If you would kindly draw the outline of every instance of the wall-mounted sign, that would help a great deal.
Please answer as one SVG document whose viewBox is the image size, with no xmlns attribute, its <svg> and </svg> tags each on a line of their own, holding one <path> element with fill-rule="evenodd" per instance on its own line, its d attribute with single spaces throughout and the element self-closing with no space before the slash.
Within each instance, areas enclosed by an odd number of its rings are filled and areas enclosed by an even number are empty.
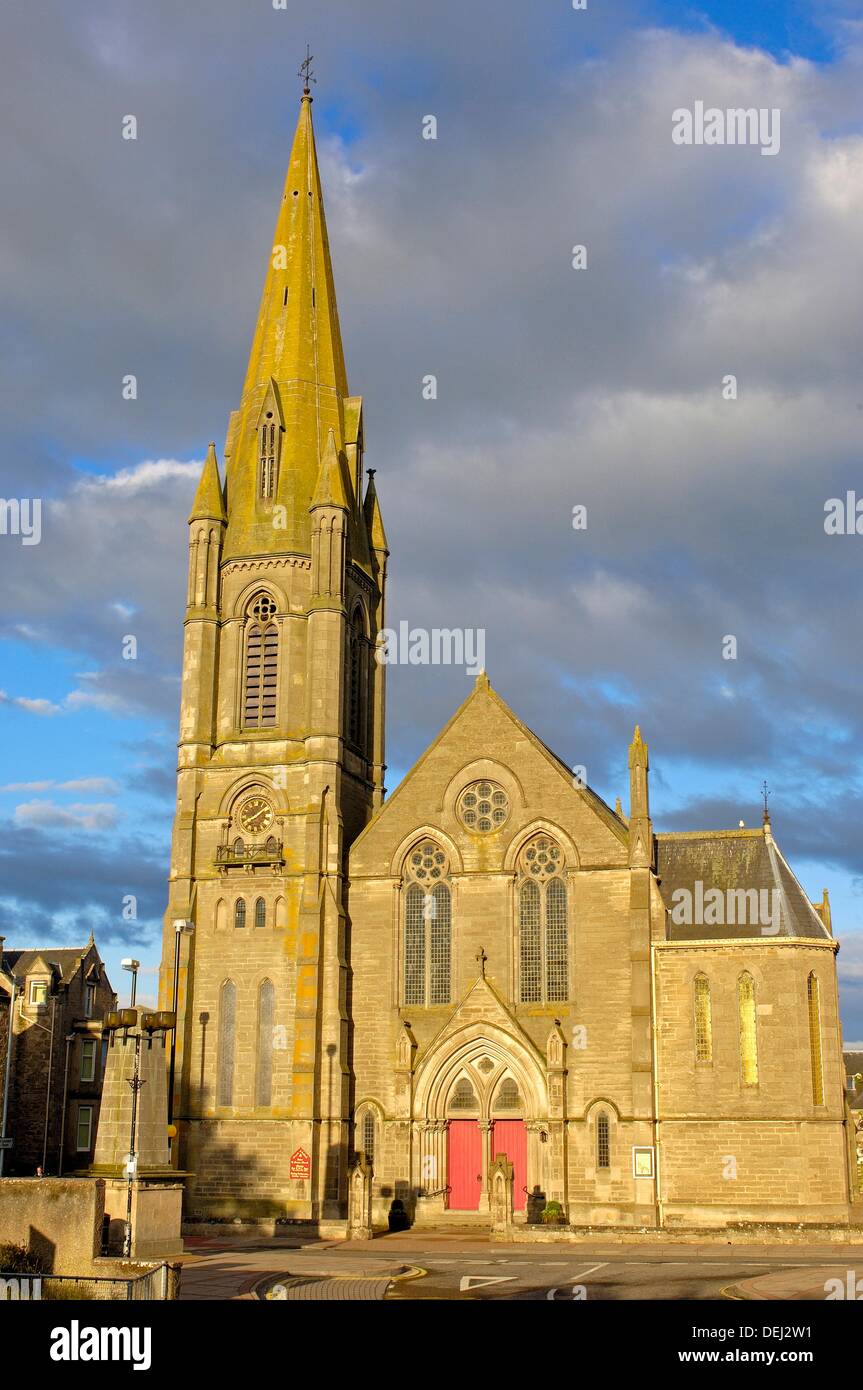
<svg viewBox="0 0 863 1390">
<path fill-rule="evenodd" d="M 633 1177 L 638 1178 L 654 1178 L 654 1148 L 650 1146 L 633 1146 L 632 1152 L 633 1158 Z"/>
<path fill-rule="evenodd" d="M 304 1180 L 310 1178 L 311 1168 L 311 1161 L 309 1156 L 301 1147 L 291 1155 L 289 1163 L 289 1178 L 297 1180 Z"/>
</svg>

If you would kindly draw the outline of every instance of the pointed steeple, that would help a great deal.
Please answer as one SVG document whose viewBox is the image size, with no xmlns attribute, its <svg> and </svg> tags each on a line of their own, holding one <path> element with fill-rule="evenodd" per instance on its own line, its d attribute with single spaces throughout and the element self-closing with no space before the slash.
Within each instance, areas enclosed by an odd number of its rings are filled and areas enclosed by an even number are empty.
<svg viewBox="0 0 863 1390">
<path fill-rule="evenodd" d="M 336 507 L 350 512 L 349 490 L 346 482 L 342 460 L 337 448 L 334 431 L 330 429 L 321 465 L 315 492 L 311 505 L 312 510 L 322 507 Z"/>
<path fill-rule="evenodd" d="M 243 396 L 274 378 L 280 382 L 299 379 L 346 398 L 348 389 L 311 112 L 312 97 L 304 92 L 301 105 L 248 366 Z"/>
<path fill-rule="evenodd" d="M 368 469 L 368 483 L 363 506 L 363 510 L 367 533 L 372 549 L 377 552 L 389 554 L 389 549 L 385 531 L 379 502 L 374 481 L 375 470 Z"/>
<path fill-rule="evenodd" d="M 636 725 L 629 749 L 628 761 L 630 773 L 630 813 L 628 822 L 630 845 L 630 866 L 635 867 L 649 867 L 654 859 L 654 845 L 652 823 L 650 818 L 648 778 L 649 768 L 648 747 L 641 735 L 640 727 Z"/>
<path fill-rule="evenodd" d="M 349 396 L 311 111 L 312 97 L 304 92 L 273 240 L 269 251 L 264 286 L 239 410 L 232 419 L 226 448 L 228 519 L 225 557 L 277 551 L 310 553 L 310 507 L 330 429 L 340 453 L 346 446 L 345 404 Z M 274 436 L 262 433 L 267 426 L 275 430 Z"/>
<path fill-rule="evenodd" d="M 189 522 L 200 520 L 217 520 L 222 522 L 226 521 L 226 514 L 216 455 L 215 445 L 212 441 L 209 446 L 191 512 L 189 518 Z"/>
</svg>

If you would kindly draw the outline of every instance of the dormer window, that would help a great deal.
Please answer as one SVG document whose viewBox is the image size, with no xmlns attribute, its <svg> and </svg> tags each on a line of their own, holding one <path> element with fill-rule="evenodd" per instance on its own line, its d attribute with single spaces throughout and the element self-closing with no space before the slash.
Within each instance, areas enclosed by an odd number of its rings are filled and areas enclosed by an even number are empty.
<svg viewBox="0 0 863 1390">
<path fill-rule="evenodd" d="M 47 1004 L 48 990 L 48 984 L 44 981 L 31 981 L 30 985 L 29 1002 L 31 1006 L 38 1006 Z"/>
<path fill-rule="evenodd" d="M 259 499 L 271 502 L 275 496 L 277 453 L 277 425 L 272 411 L 268 411 L 259 429 L 259 452 L 258 485 Z"/>
</svg>

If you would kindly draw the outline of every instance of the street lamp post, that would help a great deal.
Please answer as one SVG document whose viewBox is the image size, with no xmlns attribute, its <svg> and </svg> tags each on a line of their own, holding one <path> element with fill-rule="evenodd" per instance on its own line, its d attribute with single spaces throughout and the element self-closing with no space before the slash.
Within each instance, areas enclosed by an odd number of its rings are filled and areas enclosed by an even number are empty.
<svg viewBox="0 0 863 1390">
<path fill-rule="evenodd" d="M 173 1148 L 172 1137 L 170 1130 L 173 1121 L 176 1051 L 179 979 L 180 945 L 182 934 L 191 934 L 194 930 L 194 922 L 186 919 L 178 919 L 173 922 L 175 933 L 174 970 L 173 981 L 173 1003 L 174 1025 L 172 1030 L 170 1056 L 167 1107 L 167 1116 L 169 1128 L 169 1145 Z"/>
<path fill-rule="evenodd" d="M 47 1089 L 44 1120 L 42 1165 L 41 1170 L 43 1177 L 46 1173 L 51 1100 L 53 1093 L 53 1070 L 57 996 L 52 997 L 52 1010 L 50 1036 Z"/>
<path fill-rule="evenodd" d="M 129 1160 L 126 1166 L 126 1230 L 123 1240 L 123 1254 L 129 1259 L 132 1253 L 132 1189 L 135 1179 L 135 1125 L 138 1118 L 138 1091 L 147 1083 L 141 1080 L 140 1072 L 141 1064 L 141 1035 L 138 1031 L 135 1035 L 135 1069 L 129 1082 L 132 1089 L 132 1131 L 129 1137 Z"/>
<path fill-rule="evenodd" d="M 130 1001 L 130 1007 L 135 1008 L 136 994 L 137 974 L 140 967 L 140 961 L 132 958 L 126 958 L 121 961 L 121 967 L 132 974 L 131 994 Z"/>
</svg>

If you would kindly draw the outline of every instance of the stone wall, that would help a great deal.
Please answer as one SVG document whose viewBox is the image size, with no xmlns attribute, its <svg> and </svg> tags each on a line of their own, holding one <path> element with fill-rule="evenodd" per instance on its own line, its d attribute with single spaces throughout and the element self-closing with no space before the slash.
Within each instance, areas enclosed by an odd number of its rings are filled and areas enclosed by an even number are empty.
<svg viewBox="0 0 863 1390">
<path fill-rule="evenodd" d="M 99 1253 L 105 1201 L 105 1184 L 99 1180 L 47 1178 L 42 1179 L 5 1178 L 0 1181 L 0 1237 L 5 1242 L 22 1244 L 43 1258 L 46 1273 L 75 1275 L 92 1272 L 92 1262 Z"/>
</svg>

